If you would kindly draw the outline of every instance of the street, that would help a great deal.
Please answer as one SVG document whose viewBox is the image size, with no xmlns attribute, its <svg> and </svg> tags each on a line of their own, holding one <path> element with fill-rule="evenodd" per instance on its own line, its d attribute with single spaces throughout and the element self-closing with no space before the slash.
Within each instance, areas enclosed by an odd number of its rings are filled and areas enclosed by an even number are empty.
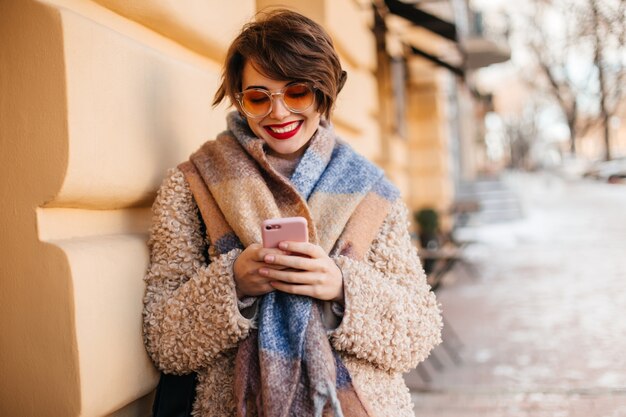
<svg viewBox="0 0 626 417">
<path fill-rule="evenodd" d="M 486 225 L 467 230 L 468 235 L 477 240 L 466 249 L 473 268 L 455 268 L 437 293 L 449 328 L 444 330 L 444 343 L 458 352 L 462 361 L 457 365 L 441 346 L 434 350 L 435 359 L 442 363 L 439 370 L 432 357 L 422 365 L 422 375 L 415 370 L 405 376 L 412 390 L 416 416 L 423 417 L 607 417 L 626 416 L 626 317 L 626 225 L 626 186 L 606 184 L 584 180 L 569 182 L 551 174 L 514 174 L 506 177 L 505 182 L 520 199 L 524 217 L 518 220 Z M 457 334 L 462 346 L 457 343 L 451 330 Z M 424 373 L 432 379 L 426 383 Z"/>
</svg>

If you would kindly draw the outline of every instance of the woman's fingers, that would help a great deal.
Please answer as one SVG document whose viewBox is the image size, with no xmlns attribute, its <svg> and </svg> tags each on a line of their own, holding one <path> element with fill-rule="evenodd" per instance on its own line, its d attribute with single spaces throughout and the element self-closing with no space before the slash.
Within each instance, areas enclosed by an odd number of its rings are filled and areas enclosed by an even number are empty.
<svg viewBox="0 0 626 417">
<path fill-rule="evenodd" d="M 270 285 L 276 290 L 291 294 L 307 296 L 322 300 L 329 300 L 343 302 L 343 291 L 341 288 L 338 290 L 328 285 L 320 285 L 301 283 L 292 283 L 281 281 L 271 281 Z"/>
<path fill-rule="evenodd" d="M 320 298 L 319 294 L 315 286 L 310 285 L 296 284 L 291 284 L 279 281 L 271 281 L 271 286 L 276 290 L 291 294 L 307 296 L 315 298 Z"/>
<path fill-rule="evenodd" d="M 279 249 L 256 248 L 255 260 L 249 265 L 255 269 L 249 272 L 248 279 L 259 284 L 263 283 L 269 285 L 274 289 L 288 293 L 313 297 L 317 299 L 343 301 L 343 281 L 341 271 L 333 261 L 320 246 L 314 244 L 288 241 L 279 243 Z"/>
<path fill-rule="evenodd" d="M 314 244 L 299 242 L 281 242 L 280 246 L 289 250 L 284 250 L 269 252 L 263 257 L 262 261 L 269 267 L 276 265 L 280 265 L 289 268 L 305 271 L 316 271 L 325 272 L 324 263 L 320 261 L 328 257 L 322 248 Z"/>
<path fill-rule="evenodd" d="M 264 260 L 266 256 L 287 255 L 290 253 L 276 248 L 265 248 L 259 247 L 257 250 L 256 257 L 255 255 L 255 260 L 259 262 L 264 262 Z"/>
<path fill-rule="evenodd" d="M 260 275 L 272 281 L 276 280 L 291 284 L 302 285 L 318 285 L 322 283 L 319 274 L 299 271 L 288 269 L 290 270 L 275 270 L 263 267 L 259 271 Z"/>
<path fill-rule="evenodd" d="M 301 256 L 279 255 L 269 254 L 264 257 L 263 261 L 270 268 L 276 265 L 280 265 L 286 268 L 291 268 L 306 271 L 310 271 L 319 270 L 320 267 L 315 259 L 306 258 Z"/>
<path fill-rule="evenodd" d="M 251 244 L 241 253 L 235 261 L 233 267 L 233 272 L 238 298 L 245 295 L 258 296 L 275 290 L 269 283 L 270 279 L 259 274 L 259 269 L 265 267 L 277 270 L 288 268 L 281 265 L 268 265 L 262 262 L 261 252 L 266 250 L 265 254 L 269 253 L 282 254 L 282 251 L 275 249 L 270 250 L 262 248 L 261 244 Z"/>
<path fill-rule="evenodd" d="M 305 242 L 299 242 L 285 241 L 280 243 L 279 244 L 279 249 L 290 252 L 294 252 L 299 254 L 308 256 L 312 258 L 320 258 L 328 256 L 323 249 L 319 246 L 311 243 Z"/>
<path fill-rule="evenodd" d="M 276 264 L 270 264 L 262 263 L 264 264 L 259 264 L 259 268 L 269 268 L 275 270 L 281 270 L 290 269 L 290 267 Z"/>
</svg>

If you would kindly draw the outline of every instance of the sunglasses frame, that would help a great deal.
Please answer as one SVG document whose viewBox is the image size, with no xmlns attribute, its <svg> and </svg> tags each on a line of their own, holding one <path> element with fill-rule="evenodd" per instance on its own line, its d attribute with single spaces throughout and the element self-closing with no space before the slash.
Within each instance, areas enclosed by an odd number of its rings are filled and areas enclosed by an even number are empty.
<svg viewBox="0 0 626 417">
<path fill-rule="evenodd" d="M 309 82 L 298 82 L 287 85 L 279 90 L 274 92 L 261 88 L 249 88 L 243 91 L 236 93 L 235 96 L 241 110 L 250 118 L 263 118 L 272 112 L 275 97 L 280 97 L 286 109 L 293 113 L 300 114 L 309 110 L 316 100 L 315 96 L 316 88 Z M 313 99 L 310 105 L 308 105 L 305 109 L 299 110 L 292 109 L 285 101 L 284 96 L 285 91 L 289 88 L 298 85 L 304 85 L 310 90 L 313 95 Z M 265 114 L 259 115 L 253 115 L 246 110 L 243 103 L 243 96 L 248 91 L 258 91 L 263 93 L 270 98 L 270 105 L 268 110 Z"/>
</svg>

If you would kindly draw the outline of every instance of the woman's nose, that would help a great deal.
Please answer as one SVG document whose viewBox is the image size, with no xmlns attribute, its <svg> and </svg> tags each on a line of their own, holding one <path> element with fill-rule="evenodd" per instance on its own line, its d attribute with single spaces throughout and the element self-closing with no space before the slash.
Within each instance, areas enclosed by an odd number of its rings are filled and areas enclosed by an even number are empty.
<svg viewBox="0 0 626 417">
<path fill-rule="evenodd" d="M 273 96 L 272 101 L 272 109 L 270 115 L 273 119 L 281 120 L 290 115 L 290 111 L 285 105 L 282 96 Z"/>
</svg>

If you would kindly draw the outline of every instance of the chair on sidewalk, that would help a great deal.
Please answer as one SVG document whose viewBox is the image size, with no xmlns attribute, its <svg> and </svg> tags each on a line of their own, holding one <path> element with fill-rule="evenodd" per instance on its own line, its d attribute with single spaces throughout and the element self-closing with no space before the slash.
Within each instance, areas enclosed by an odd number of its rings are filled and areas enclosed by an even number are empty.
<svg viewBox="0 0 626 417">
<path fill-rule="evenodd" d="M 445 317 L 445 313 L 442 313 L 443 326 L 442 333 L 442 342 L 440 346 L 452 363 L 458 366 L 463 362 L 458 352 L 463 348 L 463 344 L 459 336 L 450 324 Z M 439 355 L 436 347 L 430 354 L 428 358 L 417 367 L 417 371 L 421 379 L 426 383 L 431 382 L 432 378 L 424 366 L 426 362 L 430 363 L 435 370 L 440 371 L 444 370 L 444 361 Z M 430 271 L 425 269 L 429 283 L 431 282 L 430 278 L 437 274 L 436 281 L 436 285 L 431 289 L 435 291 L 440 288 L 441 280 L 446 273 L 450 271 L 456 262 L 452 256 L 446 258 L 442 267 L 435 271 Z"/>
<path fill-rule="evenodd" d="M 462 249 L 454 246 L 455 245 L 446 245 L 442 247 L 433 249 L 419 249 L 419 255 L 427 276 L 427 280 L 433 291 L 436 291 L 440 286 L 444 277 L 449 273 L 456 264 L 462 262 L 463 258 Z"/>
<path fill-rule="evenodd" d="M 419 255 L 427 276 L 427 280 L 433 291 L 440 289 L 446 275 L 456 267 L 461 266 L 466 270 L 466 274 L 470 277 L 478 276 L 473 266 L 466 258 L 464 251 L 473 241 L 461 241 L 456 234 L 459 228 L 467 225 L 471 214 L 476 213 L 480 208 L 478 203 L 474 201 L 456 202 L 448 213 L 453 219 L 452 228 L 448 233 L 442 233 L 437 229 L 436 243 L 432 244 L 425 239 L 420 239 Z M 461 365 L 462 359 L 458 352 L 463 347 L 463 343 L 443 314 L 444 329 L 443 327 L 441 348 L 446 354 L 454 365 Z M 428 359 L 417 368 L 418 373 L 424 382 L 429 383 L 432 379 L 423 364 L 429 362 L 435 370 L 440 371 L 444 369 L 444 362 L 435 348 L 431 353 Z M 422 216 L 418 212 L 415 217 L 419 224 L 421 220 L 434 221 L 438 229 L 438 220 Z M 432 210 L 426 214 L 432 217 Z M 432 228 L 432 223 L 425 226 Z"/>
<path fill-rule="evenodd" d="M 463 343 L 457 334 L 443 316 L 443 325 L 441 349 L 445 352 L 453 364 L 457 366 L 462 365 L 462 359 L 458 353 L 463 347 Z M 430 354 L 428 358 L 417 366 L 416 370 L 423 382 L 428 383 L 432 381 L 430 374 L 425 367 L 425 363 L 429 363 L 436 370 L 441 372 L 444 368 L 444 362 L 437 352 L 437 347 Z"/>
<path fill-rule="evenodd" d="M 446 214 L 452 221 L 452 226 L 449 231 L 442 231 L 440 224 L 440 213 L 431 208 L 425 208 L 416 212 L 414 216 L 420 230 L 415 240 L 419 240 L 419 254 L 432 289 L 436 290 L 441 284 L 442 279 L 457 265 L 463 266 L 468 276 L 472 277 L 476 275 L 472 265 L 465 256 L 465 249 L 474 241 L 462 240 L 458 237 L 459 229 L 468 225 L 471 215 L 479 211 L 480 207 L 479 203 L 473 200 L 455 202 Z"/>
</svg>

